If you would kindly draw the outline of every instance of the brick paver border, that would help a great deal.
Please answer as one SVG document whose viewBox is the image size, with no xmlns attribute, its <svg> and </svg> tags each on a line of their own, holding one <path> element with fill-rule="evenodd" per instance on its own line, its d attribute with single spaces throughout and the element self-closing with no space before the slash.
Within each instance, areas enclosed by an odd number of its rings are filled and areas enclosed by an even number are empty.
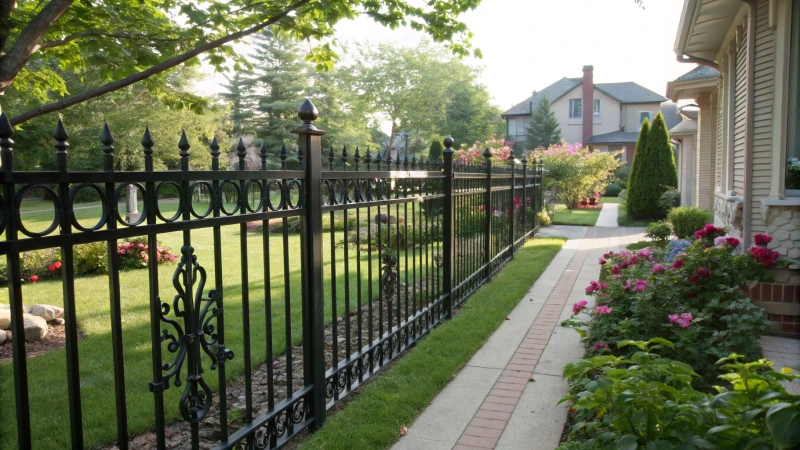
<svg viewBox="0 0 800 450">
<path fill-rule="evenodd" d="M 483 450 L 495 448 L 525 387 L 530 380 L 541 355 L 559 322 L 559 318 L 574 286 L 589 251 L 579 247 L 523 339 L 516 351 L 456 444 L 453 450 Z M 596 229 L 591 229 L 583 239 L 591 239 L 596 233 Z"/>
</svg>

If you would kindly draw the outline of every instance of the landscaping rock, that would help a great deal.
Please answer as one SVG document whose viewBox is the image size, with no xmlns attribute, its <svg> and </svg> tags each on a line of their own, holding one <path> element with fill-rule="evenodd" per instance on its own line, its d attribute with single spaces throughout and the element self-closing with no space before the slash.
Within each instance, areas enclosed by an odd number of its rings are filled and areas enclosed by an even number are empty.
<svg viewBox="0 0 800 450">
<path fill-rule="evenodd" d="M 53 324 L 59 326 L 63 326 L 65 322 L 66 321 L 62 318 L 57 318 L 50 322 Z"/>
<path fill-rule="evenodd" d="M 673 262 L 677 255 L 685 251 L 692 244 L 686 240 L 677 239 L 679 240 L 670 241 L 666 248 L 668 253 L 666 259 L 667 262 Z"/>
<path fill-rule="evenodd" d="M 0 309 L 0 330 L 4 330 L 10 328 L 11 318 L 10 310 L 8 309 Z"/>
<path fill-rule="evenodd" d="M 0 345 L 2 345 L 6 342 L 7 338 L 6 332 L 4 330 L 0 330 Z"/>
<path fill-rule="evenodd" d="M 28 313 L 34 316 L 40 317 L 46 321 L 54 320 L 57 316 L 53 306 L 41 304 L 37 304 L 30 307 Z M 62 312 L 63 315 L 63 309 Z"/>
<path fill-rule="evenodd" d="M 25 340 L 31 342 L 40 340 L 46 336 L 48 330 L 46 321 L 40 317 L 28 314 L 23 314 Z"/>
</svg>

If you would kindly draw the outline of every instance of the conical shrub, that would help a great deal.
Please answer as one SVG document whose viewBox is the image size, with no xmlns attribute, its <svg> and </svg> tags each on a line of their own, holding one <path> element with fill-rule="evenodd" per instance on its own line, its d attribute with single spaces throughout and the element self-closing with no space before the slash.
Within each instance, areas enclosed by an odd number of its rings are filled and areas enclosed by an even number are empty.
<svg viewBox="0 0 800 450">
<path fill-rule="evenodd" d="M 640 132 L 633 164 L 629 181 L 626 202 L 626 210 L 631 217 L 646 219 L 658 219 L 663 218 L 663 212 L 659 206 L 658 200 L 666 190 L 677 186 L 677 173 L 672 146 L 669 141 L 669 135 L 663 117 L 659 112 L 651 125 L 645 121 Z"/>
</svg>

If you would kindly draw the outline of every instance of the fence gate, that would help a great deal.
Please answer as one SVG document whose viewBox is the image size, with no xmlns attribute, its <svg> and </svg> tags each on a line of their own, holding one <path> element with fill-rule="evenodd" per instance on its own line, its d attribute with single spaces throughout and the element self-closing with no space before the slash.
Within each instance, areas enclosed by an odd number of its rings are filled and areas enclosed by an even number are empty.
<svg viewBox="0 0 800 450">
<path fill-rule="evenodd" d="M 116 172 L 112 132 L 106 124 L 101 133 L 98 156 L 104 159 L 104 172 L 68 171 L 68 134 L 60 119 L 53 134 L 57 171 L 15 172 L 12 129 L 5 115 L 0 116 L 1 233 L 0 252 L 5 256 L 10 306 L 13 356 L 10 364 L 0 363 L 1 433 L 8 448 L 158 447 L 276 449 L 305 428 L 317 429 L 324 423 L 327 410 L 443 320 L 507 261 L 537 229 L 536 214 L 543 202 L 541 165 L 525 160 L 492 161 L 488 148 L 481 161 L 454 161 L 453 139 L 446 139 L 443 163 L 369 151 L 322 149 L 315 105 L 306 99 L 299 110 L 297 165 L 293 165 L 286 150 L 260 148 L 261 170 L 247 170 L 245 143 L 237 145 L 238 170 L 220 170 L 220 147 L 215 139 L 210 146 L 211 170 L 191 170 L 190 146 L 184 133 L 178 144 L 180 171 L 154 171 L 154 140 L 147 129 L 141 141 L 145 171 Z M 63 307 L 65 349 L 34 358 L 27 358 L 23 316 L 26 305 L 60 301 L 44 297 L 52 284 L 60 284 Z M 60 280 L 32 284 L 27 260 L 46 248 L 58 257 Z M 75 278 L 85 270 L 77 255 L 99 246 L 107 262 L 101 274 Z M 48 205 L 49 216 L 44 221 L 26 206 L 33 196 Z M 140 200 L 139 215 L 126 215 L 124 206 L 134 191 Z M 145 268 L 126 266 L 130 251 L 136 251 Z M 177 261 L 169 265 L 168 246 L 180 249 Z M 99 324 L 108 328 L 109 334 L 81 330 Z M 79 198 L 95 197 L 93 207 L 78 205 Z M 62 389 L 67 402 L 54 401 L 53 392 Z M 55 376 L 61 385 L 41 390 Z"/>
</svg>

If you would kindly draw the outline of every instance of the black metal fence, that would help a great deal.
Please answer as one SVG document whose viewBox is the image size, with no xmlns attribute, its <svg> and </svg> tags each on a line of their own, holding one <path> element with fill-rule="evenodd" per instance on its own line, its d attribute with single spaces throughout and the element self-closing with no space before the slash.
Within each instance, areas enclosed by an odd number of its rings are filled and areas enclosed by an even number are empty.
<svg viewBox="0 0 800 450">
<path fill-rule="evenodd" d="M 247 448 L 277 448 L 305 428 L 317 429 L 325 422 L 326 410 L 452 313 L 476 288 L 487 281 L 536 232 L 536 214 L 543 202 L 541 166 L 523 159 L 493 162 L 487 150 L 484 160 L 468 164 L 453 160 L 452 139 L 446 139 L 443 164 L 387 155 L 321 149 L 322 132 L 314 127 L 317 109 L 307 100 L 298 111 L 304 124 L 297 129 L 301 170 L 267 170 L 268 157 L 286 161 L 286 152 L 261 151 L 262 170 L 246 170 L 246 148 L 238 146 L 239 170 L 220 171 L 217 140 L 211 144 L 212 170 L 189 170 L 190 148 L 184 135 L 180 141 L 181 171 L 153 171 L 153 141 L 148 130 L 142 139 L 144 172 L 115 172 L 113 139 L 107 125 L 100 136 L 105 172 L 69 172 L 67 134 L 60 120 L 54 134 L 57 172 L 15 172 L 13 166 L 12 128 L 4 115 L 0 121 L 0 181 L 3 187 L 0 253 L 6 256 L 10 298 L 16 438 L 4 436 L 5 444 L 21 448 L 41 447 L 47 425 L 35 421 L 69 421 L 69 438 L 63 437 L 63 447 L 82 448 L 116 440 L 118 448 L 128 448 L 131 436 L 154 429 L 154 446 L 166 449 L 168 437 L 185 431 L 186 447 Z M 65 325 L 67 406 L 52 405 L 53 417 L 33 416 L 29 365 L 23 327 L 23 301 L 44 302 L 24 297 L 21 256 L 24 252 L 59 247 Z M 77 316 L 85 292 L 76 291 L 75 246 L 95 242 L 107 243 L 110 353 L 105 364 L 83 358 Z M 126 323 L 127 273 L 120 270 L 119 240 L 145 236 L 147 241 L 146 297 L 136 298 L 148 315 L 149 342 L 130 342 Z M 26 228 L 22 205 L 31 190 L 45 191 L 53 206 L 53 222 L 39 232 Z M 114 405 L 117 437 L 93 434 L 98 420 L 115 420 L 86 414 L 104 394 Z M 78 220 L 74 203 L 77 193 L 89 189 L 99 198 L 102 212 L 94 225 Z M 175 268 L 159 265 L 158 246 L 165 235 L 180 243 L 180 260 Z M 132 188 L 142 196 L 141 217 L 126 220 L 118 205 Z M 113 383 L 103 388 L 82 381 L 91 371 L 82 364 L 113 370 Z M 140 419 L 129 429 L 129 410 L 142 411 L 142 391 L 152 392 L 144 431 Z M 144 345 L 149 356 L 131 363 L 130 344 Z M 178 193 L 179 201 L 161 205 L 159 192 L 169 189 Z M 149 383 L 129 384 L 144 372 L 152 373 Z"/>
</svg>

